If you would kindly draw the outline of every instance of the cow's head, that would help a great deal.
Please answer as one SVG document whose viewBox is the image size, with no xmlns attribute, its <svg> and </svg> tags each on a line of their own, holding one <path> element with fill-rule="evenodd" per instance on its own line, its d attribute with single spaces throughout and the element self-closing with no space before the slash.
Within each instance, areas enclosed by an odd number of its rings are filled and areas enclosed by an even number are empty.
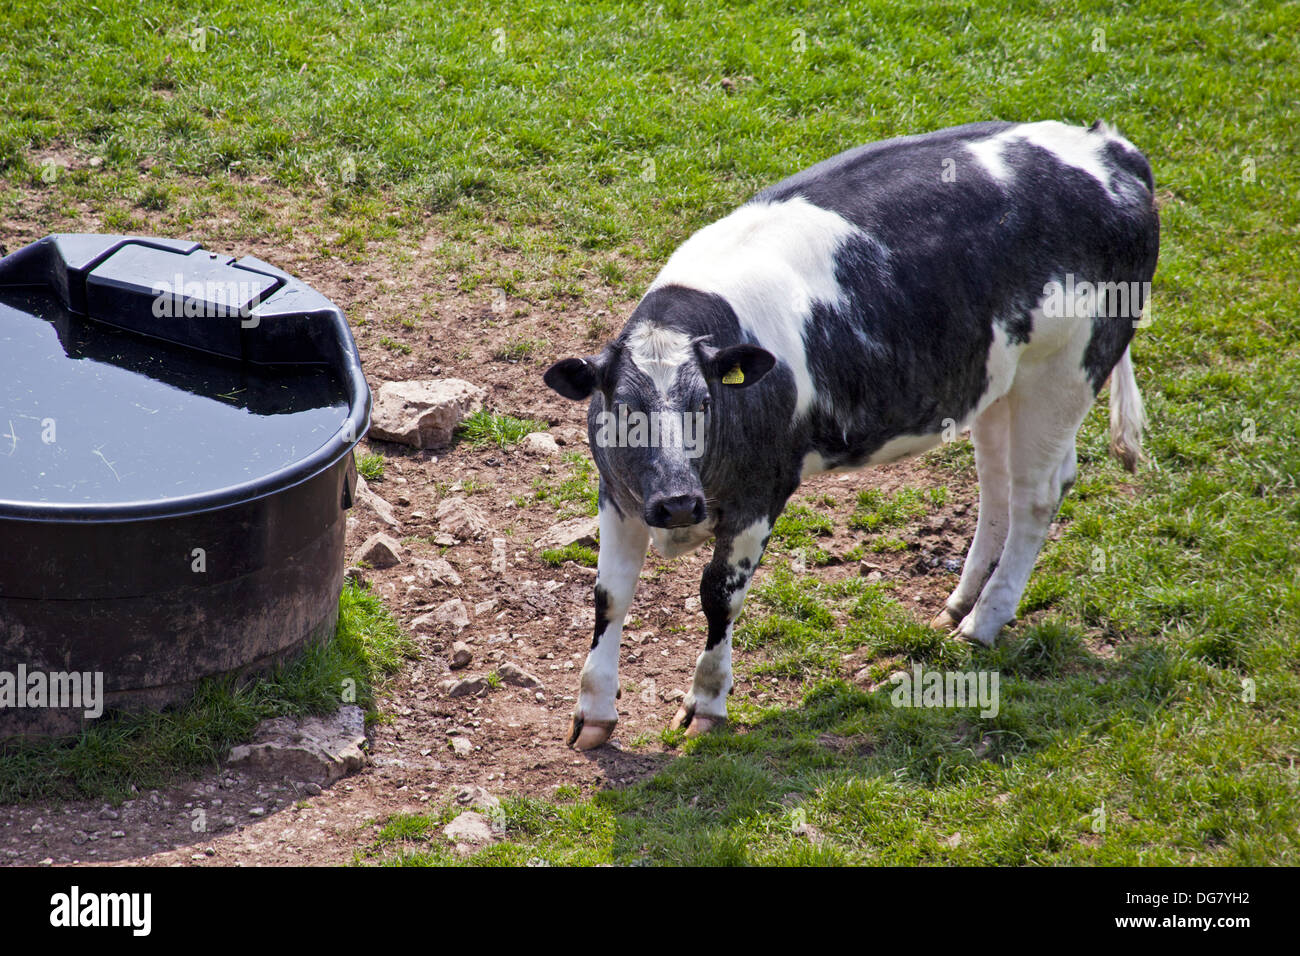
<svg viewBox="0 0 1300 956">
<path fill-rule="evenodd" d="M 630 326 L 617 340 L 595 356 L 560 360 L 543 375 L 546 384 L 564 397 L 578 401 L 593 398 L 588 422 L 593 454 L 609 491 L 622 509 L 636 508 L 650 527 L 682 528 L 705 521 L 709 511 L 700 478 L 701 463 L 708 452 L 705 439 L 726 425 L 713 420 L 713 405 L 721 389 L 744 389 L 760 380 L 776 363 L 772 354 L 756 345 L 740 344 L 715 349 L 704 336 L 693 337 L 684 331 L 647 321 Z"/>
</svg>

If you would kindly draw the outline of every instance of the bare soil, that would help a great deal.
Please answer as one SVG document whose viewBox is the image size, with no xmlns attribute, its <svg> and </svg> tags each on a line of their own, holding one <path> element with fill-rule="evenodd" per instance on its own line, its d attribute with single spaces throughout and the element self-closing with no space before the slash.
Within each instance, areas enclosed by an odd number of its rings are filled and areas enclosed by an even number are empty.
<svg viewBox="0 0 1300 956">
<path fill-rule="evenodd" d="M 79 801 L 0 807 L 0 864 L 233 865 L 344 864 L 373 842 L 378 826 L 392 814 L 441 807 L 465 786 L 480 786 L 491 793 L 545 796 L 566 783 L 584 792 L 627 785 L 679 757 L 657 739 L 678 706 L 671 692 L 687 690 L 704 637 L 703 616 L 686 610 L 711 549 L 668 562 L 651 553 L 625 634 L 619 726 L 612 745 L 584 755 L 563 745 L 594 618 L 590 593 L 595 571 L 570 564 L 557 569 L 541 561 L 531 542 L 561 517 L 549 503 L 517 507 L 510 499 L 532 492 L 535 480 L 566 478 L 570 467 L 559 459 L 530 457 L 517 449 L 455 447 L 430 453 L 377 442 L 365 444 L 387 457 L 385 476 L 370 487 L 394 506 L 402 530 L 392 533 L 367 507 L 354 508 L 347 537 L 349 561 L 365 538 L 382 529 L 404 540 L 408 559 L 398 567 L 364 573 L 418 645 L 418 653 L 384 689 L 378 707 L 392 718 L 373 727 L 368 768 L 314 795 L 291 781 L 270 782 L 220 770 L 174 788 L 141 794 L 119 807 Z M 558 357 L 588 354 L 600 345 L 586 336 L 593 317 L 614 335 L 635 303 L 621 300 L 604 311 L 559 298 L 495 300 L 490 288 L 462 292 L 459 276 L 431 269 L 419 253 L 440 241 L 435 233 L 388 248 L 372 242 L 359 266 L 325 254 L 311 239 L 228 243 L 218 222 L 189 234 L 214 251 L 254 255 L 293 273 L 335 301 L 350 318 L 372 391 L 391 380 L 457 376 L 487 388 L 491 411 L 547 421 L 572 450 L 584 450 L 585 408 L 545 389 L 540 374 Z M 841 557 L 863 540 L 845 524 L 860 488 L 947 485 L 950 493 L 941 511 L 894 533 L 913 544 L 910 551 L 869 556 L 922 621 L 937 613 L 958 576 L 920 555 L 961 558 L 973 530 L 977 493 L 973 475 L 934 474 L 915 461 L 811 480 L 797 494 L 833 498 L 834 536 L 818 541 L 830 554 Z M 482 676 L 509 660 L 542 679 L 541 692 L 503 685 L 481 697 L 445 698 L 436 687 L 450 675 L 448 660 L 452 640 L 468 642 L 474 660 L 455 676 Z M 436 504 L 455 483 L 484 486 L 470 498 L 489 517 L 493 534 L 446 548 L 434 544 Z M 104 232 L 100 215 L 84 207 L 76 221 L 44 222 L 34 203 L 0 223 L 0 239 L 11 251 L 52 231 Z M 444 556 L 464 579 L 459 588 L 423 585 L 413 579 L 410 558 Z M 410 627 L 416 618 L 455 596 L 463 600 L 472 620 L 459 634 L 448 625 Z M 519 363 L 493 358 L 504 345 L 522 340 L 544 341 L 547 345 Z M 856 560 L 810 571 L 831 579 L 860 573 Z M 492 571 L 492 536 L 507 539 L 508 568 Z M 751 694 L 744 652 L 739 654 L 735 695 Z M 453 735 L 470 738 L 472 753 L 457 757 L 448 744 Z M 132 209 L 161 235 L 168 232 L 159 214 Z M 408 355 L 379 343 L 386 336 L 411 347 Z M 801 687 L 792 682 L 781 700 L 797 704 Z M 862 664 L 845 660 L 845 677 Z M 591 299 L 609 301 L 606 289 Z"/>
</svg>

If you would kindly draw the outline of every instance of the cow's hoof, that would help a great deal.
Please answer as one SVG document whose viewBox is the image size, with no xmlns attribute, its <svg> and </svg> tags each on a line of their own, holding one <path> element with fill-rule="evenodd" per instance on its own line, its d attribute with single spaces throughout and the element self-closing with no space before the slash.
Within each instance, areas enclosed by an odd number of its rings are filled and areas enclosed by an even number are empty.
<svg viewBox="0 0 1300 956">
<path fill-rule="evenodd" d="M 572 721 L 569 733 L 566 742 L 567 746 L 583 751 L 597 748 L 607 743 L 612 734 L 617 722 L 616 720 L 585 720 L 576 714 Z"/>
<path fill-rule="evenodd" d="M 949 631 L 958 627 L 961 622 L 961 618 L 947 607 L 945 607 L 930 621 L 929 626 L 936 629 Z"/>
<path fill-rule="evenodd" d="M 694 715 L 686 732 L 688 738 L 698 737 L 725 726 L 726 718 L 709 716 L 696 714 Z"/>
<path fill-rule="evenodd" d="M 688 708 L 683 704 L 678 710 L 670 725 L 670 729 L 685 729 L 687 738 L 699 737 L 723 725 L 727 722 L 725 717 L 714 717 L 695 713 L 694 707 Z"/>
<path fill-rule="evenodd" d="M 977 643 L 986 647 L 993 647 L 996 643 L 998 636 L 1006 625 L 1015 622 L 1011 621 L 997 625 L 991 628 L 975 619 L 975 615 L 973 611 L 963 619 L 955 631 L 955 635 L 972 643 Z"/>
</svg>

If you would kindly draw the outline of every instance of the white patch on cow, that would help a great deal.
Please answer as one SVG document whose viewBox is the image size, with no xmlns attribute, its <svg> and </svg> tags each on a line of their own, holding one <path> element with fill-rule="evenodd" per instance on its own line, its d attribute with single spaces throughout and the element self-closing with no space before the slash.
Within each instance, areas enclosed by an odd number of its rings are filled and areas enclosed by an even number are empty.
<svg viewBox="0 0 1300 956">
<path fill-rule="evenodd" d="M 728 559 L 730 566 L 741 567 L 741 561 L 748 561 L 747 570 L 751 572 L 756 568 L 763 554 L 764 543 L 771 530 L 771 525 L 767 520 L 759 518 L 745 528 L 733 539 Z"/>
<path fill-rule="evenodd" d="M 645 524 L 631 517 L 623 518 L 612 508 L 604 507 L 599 510 L 600 545 L 598 563 L 597 584 L 607 595 L 607 627 L 594 648 L 590 650 L 582 670 L 576 714 L 586 720 L 617 720 L 618 662 L 623 623 L 632 601 L 645 556 L 648 535 Z"/>
<path fill-rule="evenodd" d="M 1024 343 L 1012 344 L 1003 326 L 995 321 L 992 330 L 993 335 L 986 361 L 986 375 L 988 383 L 985 391 L 966 420 L 959 425 L 959 430 L 969 427 L 980 414 L 995 401 L 1007 393 L 1012 386 L 1021 354 L 1027 348 Z M 1031 341 L 1036 340 L 1042 330 L 1041 310 L 1031 310 Z"/>
<path fill-rule="evenodd" d="M 926 434 L 901 435 L 889 440 L 869 457 L 866 464 L 871 465 L 884 464 L 915 456 L 937 447 L 942 441 L 942 432 Z"/>
<path fill-rule="evenodd" d="M 678 528 L 663 528 L 653 527 L 649 529 L 650 539 L 655 549 L 663 556 L 670 559 L 678 557 L 696 549 L 713 535 L 714 527 L 714 519 L 710 518 L 699 524 Z"/>
<path fill-rule="evenodd" d="M 724 297 L 735 311 L 742 329 L 791 368 L 797 389 L 795 415 L 804 416 L 817 397 L 805 350 L 803 331 L 816 301 L 832 307 L 844 307 L 844 291 L 835 277 L 835 255 L 844 242 L 861 231 L 842 217 L 798 197 L 775 203 L 751 203 L 695 233 L 675 251 L 648 291 L 668 285 L 677 285 Z"/>
<path fill-rule="evenodd" d="M 733 684 L 732 669 L 732 624 L 728 623 L 726 637 L 710 649 L 706 650 L 698 656 L 691 690 L 683 703 L 698 716 L 705 716 L 724 720 L 727 715 L 726 700 Z"/>
<path fill-rule="evenodd" d="M 628 336 L 627 347 L 634 364 L 651 379 L 659 393 L 666 397 L 682 365 L 692 357 L 690 338 L 682 332 L 649 323 L 643 323 L 635 328 Z"/>
<path fill-rule="evenodd" d="M 1102 152 L 1109 142 L 1116 142 L 1128 150 L 1136 151 L 1132 145 L 1108 126 L 1095 130 L 1053 121 L 1017 125 L 990 137 L 967 144 L 967 149 L 994 179 L 1003 183 L 1009 182 L 1015 173 L 1003 157 L 1005 147 L 1014 142 L 1026 142 L 1049 152 L 1060 162 L 1083 171 L 1112 191 L 1112 169 Z"/>
<path fill-rule="evenodd" d="M 984 168 L 992 178 L 1000 182 L 1009 182 L 1012 175 L 1010 168 L 1002 158 L 1002 150 L 1006 141 L 999 135 L 967 144 L 966 148 Z"/>
<path fill-rule="evenodd" d="M 818 451 L 811 451 L 805 454 L 802 464 L 801 471 L 801 481 L 813 476 L 827 471 L 827 463 L 824 457 Z"/>
</svg>

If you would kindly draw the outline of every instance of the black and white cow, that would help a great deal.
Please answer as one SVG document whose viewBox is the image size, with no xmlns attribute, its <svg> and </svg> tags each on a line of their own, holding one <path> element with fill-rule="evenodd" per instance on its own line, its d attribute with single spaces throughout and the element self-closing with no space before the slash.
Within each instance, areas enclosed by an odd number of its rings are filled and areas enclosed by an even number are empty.
<svg viewBox="0 0 1300 956">
<path fill-rule="evenodd" d="M 776 519 L 804 477 L 923 453 L 960 429 L 972 431 L 980 490 L 978 524 L 958 585 L 935 624 L 989 645 L 1012 618 L 1051 521 L 1076 475 L 1076 430 L 1111 372 L 1111 449 L 1131 470 L 1139 457 L 1143 410 L 1128 351 L 1157 262 L 1158 228 L 1150 166 L 1135 148 L 1108 126 L 988 122 L 875 143 L 845 152 L 764 190 L 732 214 L 698 231 L 673 254 L 616 339 L 595 356 L 564 359 L 545 372 L 545 383 L 570 400 L 588 400 L 591 447 L 601 475 L 595 629 L 567 742 L 584 750 L 606 743 L 616 723 L 620 635 L 650 540 L 666 556 L 677 556 L 714 537 L 716 548 L 700 584 L 708 640 L 674 725 L 700 734 L 725 719 L 731 676 L 731 631 Z M 657 442 L 616 423 L 659 420 Z"/>
</svg>

